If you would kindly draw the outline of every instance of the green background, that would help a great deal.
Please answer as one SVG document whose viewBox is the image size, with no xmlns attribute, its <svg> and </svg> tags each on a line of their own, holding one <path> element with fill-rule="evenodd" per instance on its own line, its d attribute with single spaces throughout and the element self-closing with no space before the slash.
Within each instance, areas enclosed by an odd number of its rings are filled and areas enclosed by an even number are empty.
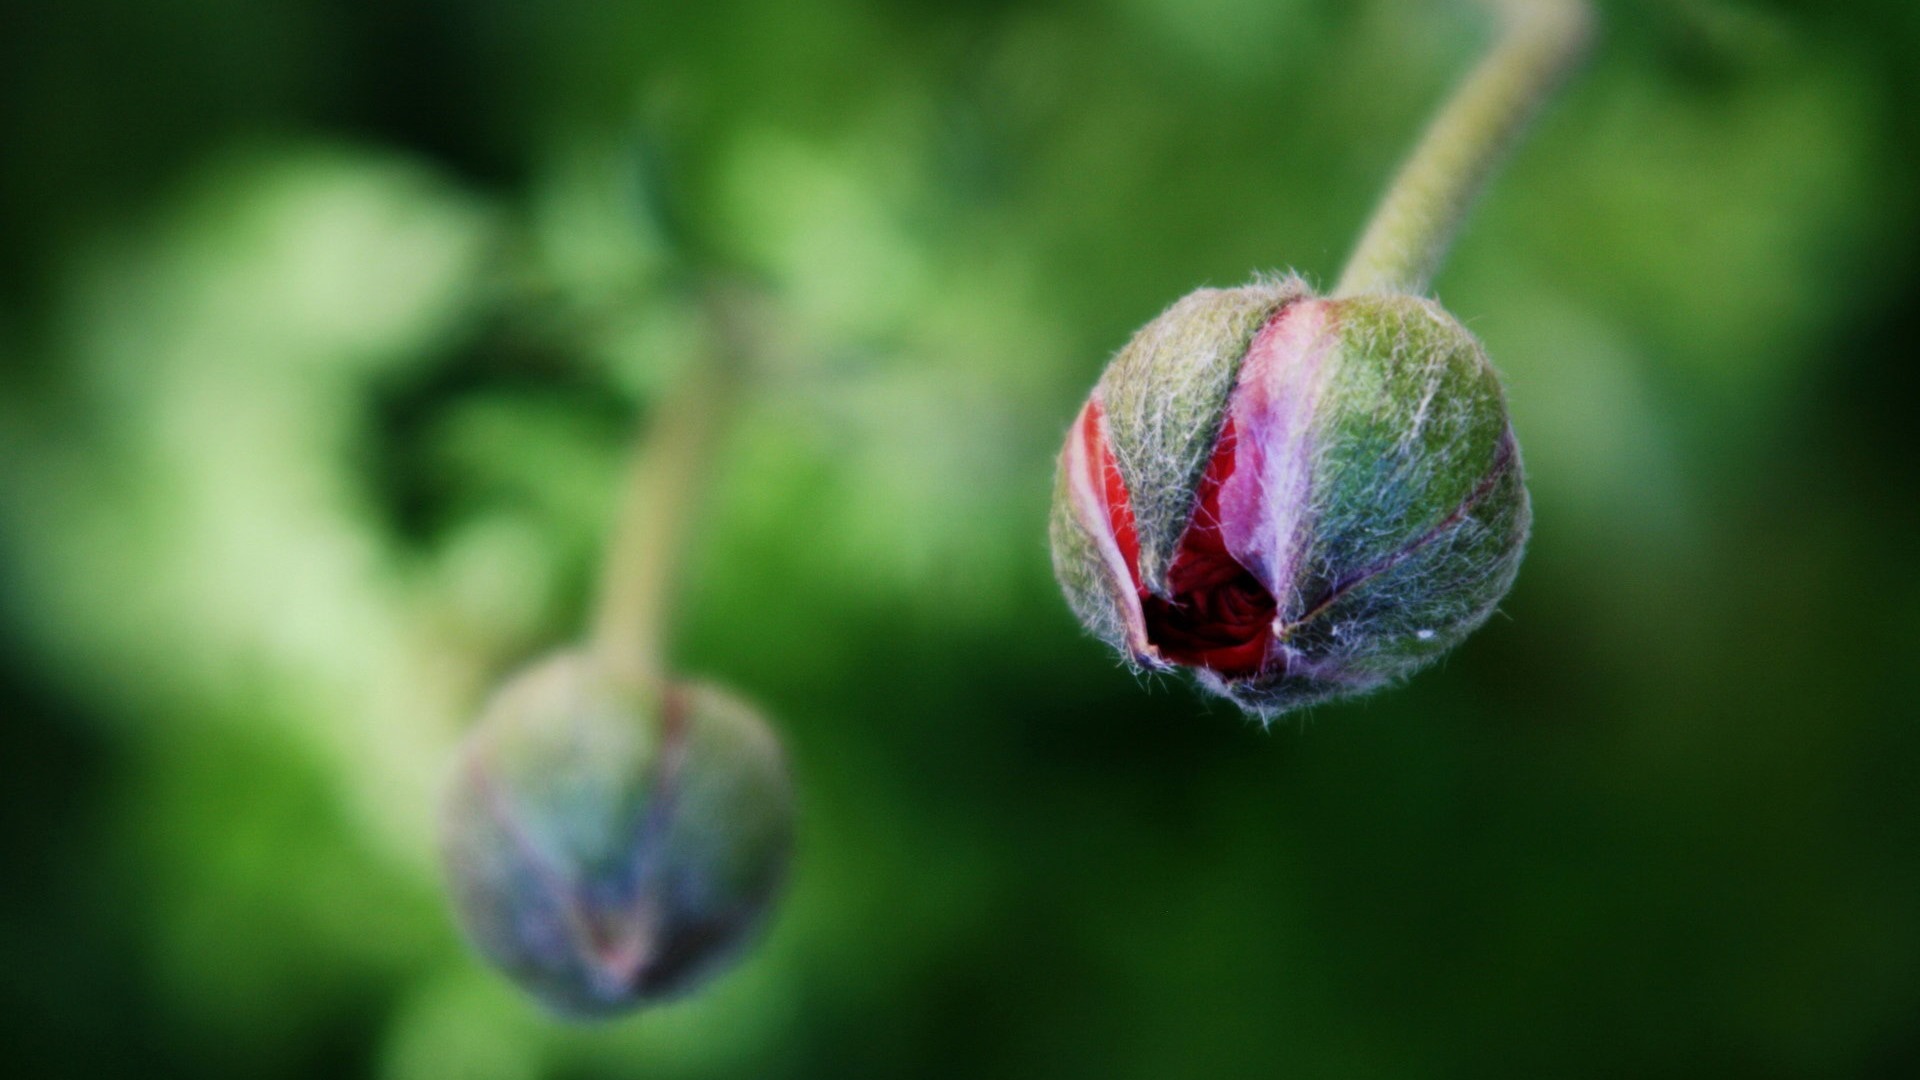
<svg viewBox="0 0 1920 1080">
<path fill-rule="evenodd" d="M 1436 286 L 1503 369 L 1538 514 L 1531 552 L 1500 617 L 1409 686 L 1265 730 L 1174 680 L 1139 684 L 1071 621 L 1051 579 L 1043 530 L 1056 445 L 1107 355 L 1186 289 L 1291 268 L 1328 283 L 1391 168 L 1486 33 L 1470 4 L 1269 0 L 616 2 L 612 0 L 4 0 L 0 30 L 0 1051 L 21 1076 L 436 1077 L 1874 1076 L 1920 1068 L 1920 609 L 1915 252 L 1920 250 L 1920 10 L 1910 3 L 1617 3 L 1593 61 L 1498 180 Z M 554 1023 L 470 957 L 451 927 L 432 865 L 432 808 L 452 743 L 490 684 L 581 627 L 627 438 L 704 342 L 683 282 L 716 271 L 753 279 L 769 294 L 757 382 L 716 465 L 705 529 L 687 575 L 682 664 L 761 703 L 790 746 L 804 809 L 797 876 L 763 946 L 700 997 L 604 1027 Z"/>
</svg>

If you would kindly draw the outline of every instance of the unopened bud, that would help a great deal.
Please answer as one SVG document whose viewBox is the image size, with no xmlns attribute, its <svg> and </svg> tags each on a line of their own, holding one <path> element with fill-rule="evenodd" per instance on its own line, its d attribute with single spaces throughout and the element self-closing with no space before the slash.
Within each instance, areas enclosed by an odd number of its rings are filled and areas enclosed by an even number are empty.
<svg viewBox="0 0 1920 1080">
<path fill-rule="evenodd" d="M 1498 380 L 1477 340 L 1456 320 L 1427 299 L 1387 295 L 1324 300 L 1291 279 L 1233 289 L 1195 291 L 1143 328 L 1113 360 L 1068 435 L 1057 478 L 1051 531 L 1056 572 L 1078 618 L 1140 668 L 1192 670 L 1205 686 L 1262 715 L 1375 689 L 1439 657 L 1487 618 L 1515 578 L 1531 517 L 1519 456 Z"/>
<path fill-rule="evenodd" d="M 749 708 L 710 686 L 676 683 L 636 689 L 616 685 L 583 654 L 565 653 L 549 658 L 508 683 L 489 704 L 468 739 L 444 806 L 442 851 L 457 914 L 468 938 L 483 954 L 552 1010 L 581 1017 L 614 1013 L 688 990 L 730 960 L 766 919 L 785 875 L 793 837 L 793 799 L 783 755 L 769 727 Z"/>
</svg>

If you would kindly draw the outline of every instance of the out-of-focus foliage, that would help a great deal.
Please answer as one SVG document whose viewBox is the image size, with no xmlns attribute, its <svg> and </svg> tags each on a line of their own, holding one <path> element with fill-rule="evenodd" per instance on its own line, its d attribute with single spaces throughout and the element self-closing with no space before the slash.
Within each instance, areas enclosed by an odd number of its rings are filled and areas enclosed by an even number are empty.
<svg viewBox="0 0 1920 1080">
<path fill-rule="evenodd" d="M 1497 184 L 1438 286 L 1503 368 L 1536 502 L 1536 539 L 1502 619 L 1408 688 L 1268 734 L 1174 686 L 1138 687 L 1074 627 L 1049 577 L 1043 529 L 1056 440 L 1110 351 L 1188 289 L 1290 267 L 1328 281 L 1390 168 L 1485 31 L 1471 5 L 1400 0 L 1134 0 L 1024 5 L 751 1 L 708 4 L 5 0 L 0 31 L 0 651 L 5 707 L 0 964 L 8 1063 L 26 1075 L 474 1077 L 1828 1075 L 1898 1072 L 1920 1060 L 1920 630 L 1913 428 L 1920 22 L 1911 3 L 1615 2 L 1598 57 Z M 804 815 L 793 893 L 759 953 L 700 997 L 603 1028 L 556 1025 L 479 966 L 454 935 L 429 858 L 433 801 L 453 740 L 494 678 L 579 629 L 628 436 L 704 335 L 684 283 L 713 270 L 754 278 L 771 298 L 757 385 L 728 444 L 687 591 L 685 666 L 759 702 L 792 748 Z"/>
</svg>

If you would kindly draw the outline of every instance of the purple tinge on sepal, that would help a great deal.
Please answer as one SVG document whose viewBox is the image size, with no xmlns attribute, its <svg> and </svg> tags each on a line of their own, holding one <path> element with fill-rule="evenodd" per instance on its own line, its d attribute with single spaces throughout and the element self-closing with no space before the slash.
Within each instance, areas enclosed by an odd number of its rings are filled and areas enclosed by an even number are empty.
<svg viewBox="0 0 1920 1080">
<path fill-rule="evenodd" d="M 1320 301 L 1300 301 L 1281 308 L 1254 337 L 1230 401 L 1227 425 L 1241 433 L 1238 457 L 1221 489 L 1218 527 L 1228 554 L 1252 573 L 1271 595 L 1283 597 L 1291 590 L 1306 543 L 1311 484 L 1313 427 L 1327 360 L 1333 346 L 1329 305 Z"/>
</svg>

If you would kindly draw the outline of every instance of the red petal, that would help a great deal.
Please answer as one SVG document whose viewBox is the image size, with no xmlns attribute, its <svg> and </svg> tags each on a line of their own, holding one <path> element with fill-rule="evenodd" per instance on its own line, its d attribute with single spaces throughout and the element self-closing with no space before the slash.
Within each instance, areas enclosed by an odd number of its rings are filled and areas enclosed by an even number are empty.
<svg viewBox="0 0 1920 1080">
<path fill-rule="evenodd" d="M 1163 660 L 1178 664 L 1205 667 L 1227 677 L 1251 676 L 1263 667 L 1271 642 L 1276 601 L 1252 573 L 1228 553 L 1220 526 L 1220 490 L 1235 468 L 1237 433 L 1229 419 L 1198 485 L 1195 515 L 1181 539 L 1169 572 L 1170 600 L 1154 596 L 1141 586 L 1138 540 L 1130 496 L 1103 430 L 1101 405 L 1091 400 L 1082 414 L 1075 436 L 1081 439 L 1087 468 L 1097 480 L 1092 488 L 1107 517 L 1107 524 L 1141 603 L 1146 639 Z"/>
<path fill-rule="evenodd" d="M 1142 594 L 1148 638 L 1167 661 L 1205 667 L 1229 678 L 1256 674 L 1264 664 L 1271 643 L 1277 602 L 1249 570 L 1228 553 L 1220 527 L 1220 487 L 1234 471 L 1237 434 L 1231 419 L 1227 421 L 1199 485 L 1195 515 L 1181 539 L 1168 574 L 1170 600 Z"/>
<path fill-rule="evenodd" d="M 1102 429 L 1103 410 L 1097 401 L 1090 401 L 1083 413 L 1080 435 L 1085 444 L 1086 459 L 1102 480 L 1097 490 L 1108 515 L 1110 530 L 1125 562 L 1135 588 L 1139 589 L 1138 543 L 1129 495 Z"/>
</svg>

